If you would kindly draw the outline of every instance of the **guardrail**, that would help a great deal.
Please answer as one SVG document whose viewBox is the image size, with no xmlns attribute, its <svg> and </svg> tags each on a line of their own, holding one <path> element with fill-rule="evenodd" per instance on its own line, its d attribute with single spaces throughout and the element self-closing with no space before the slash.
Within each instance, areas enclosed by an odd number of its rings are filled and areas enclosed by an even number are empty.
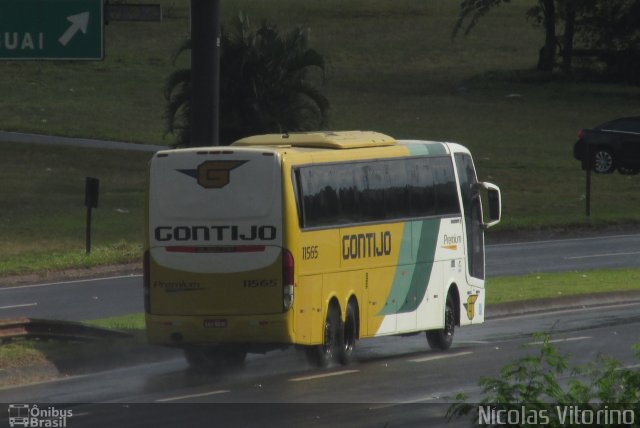
<svg viewBox="0 0 640 428">
<path fill-rule="evenodd" d="M 0 320 L 0 344 L 17 339 L 42 339 L 47 340 L 51 339 L 73 341 L 90 341 L 110 339 L 131 337 L 131 334 L 122 331 L 90 326 L 82 323 L 70 321 L 50 320 L 26 318 Z"/>
</svg>

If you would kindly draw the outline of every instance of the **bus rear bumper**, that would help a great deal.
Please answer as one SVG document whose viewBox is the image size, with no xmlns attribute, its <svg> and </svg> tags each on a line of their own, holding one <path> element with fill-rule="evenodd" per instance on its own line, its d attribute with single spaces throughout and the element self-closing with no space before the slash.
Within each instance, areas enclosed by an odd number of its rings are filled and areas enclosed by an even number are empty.
<svg viewBox="0 0 640 428">
<path fill-rule="evenodd" d="M 295 335 L 291 329 L 290 311 L 285 313 L 268 315 L 230 316 L 175 316 L 146 314 L 145 319 L 148 340 L 151 344 L 182 347 L 194 345 L 239 344 L 280 344 L 284 345 L 293 344 Z"/>
</svg>

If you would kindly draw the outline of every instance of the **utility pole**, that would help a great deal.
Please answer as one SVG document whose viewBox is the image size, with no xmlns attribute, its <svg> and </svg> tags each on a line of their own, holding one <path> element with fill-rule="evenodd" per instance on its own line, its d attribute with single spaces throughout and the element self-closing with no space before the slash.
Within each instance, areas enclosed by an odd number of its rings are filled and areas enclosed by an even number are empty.
<svg viewBox="0 0 640 428">
<path fill-rule="evenodd" d="M 192 125 L 190 146 L 200 146 L 219 145 L 219 132 L 220 44 L 219 7 L 220 0 L 191 0 L 191 39 L 192 43 L 191 62 L 192 91 L 191 98 L 192 116 L 191 127 Z"/>
</svg>

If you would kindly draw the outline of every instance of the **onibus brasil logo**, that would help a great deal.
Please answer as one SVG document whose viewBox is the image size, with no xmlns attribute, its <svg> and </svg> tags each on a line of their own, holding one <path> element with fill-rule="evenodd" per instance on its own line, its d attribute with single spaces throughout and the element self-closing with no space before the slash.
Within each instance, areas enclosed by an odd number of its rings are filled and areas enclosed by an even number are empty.
<svg viewBox="0 0 640 428">
<path fill-rule="evenodd" d="M 8 406 L 9 422 L 11 428 L 17 427 L 42 428 L 63 428 L 67 427 L 67 419 L 73 417 L 72 410 L 58 409 L 52 406 L 41 408 L 37 405 L 21 404 L 12 404 Z"/>
</svg>

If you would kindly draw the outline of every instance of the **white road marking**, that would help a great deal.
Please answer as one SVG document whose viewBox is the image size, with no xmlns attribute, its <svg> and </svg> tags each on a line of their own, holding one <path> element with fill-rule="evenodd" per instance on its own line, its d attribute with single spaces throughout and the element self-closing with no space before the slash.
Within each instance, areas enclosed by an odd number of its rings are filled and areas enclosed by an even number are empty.
<svg viewBox="0 0 640 428">
<path fill-rule="evenodd" d="M 215 390 L 217 391 L 212 391 L 204 393 L 187 395 L 181 396 L 172 397 L 160 399 L 157 399 L 156 402 L 166 402 L 175 401 L 192 398 L 198 398 L 202 397 L 222 394 L 231 392 L 228 390 Z"/>
<path fill-rule="evenodd" d="M 76 280 L 45 283 L 26 285 L 18 286 L 14 286 L 0 287 L 0 292 L 18 289 L 31 288 L 50 286 L 61 285 L 73 284 L 87 282 L 96 282 L 101 281 L 122 279 L 131 278 L 137 278 L 143 276 L 138 274 L 134 274 L 132 275 L 128 275 L 108 277 L 99 278 L 83 279 Z"/>
<path fill-rule="evenodd" d="M 420 358 L 408 360 L 410 362 L 418 363 L 436 360 L 451 358 L 461 356 L 468 355 L 474 353 L 471 351 L 464 351 L 466 352 L 461 352 L 453 354 L 447 354 L 437 355 Z"/>
<path fill-rule="evenodd" d="M 318 379 L 331 377 L 357 373 L 360 371 L 358 370 L 343 370 L 345 371 L 332 372 L 315 375 L 308 376 L 289 379 L 290 382 L 298 382 Z"/>
<path fill-rule="evenodd" d="M 579 256 L 566 257 L 563 259 L 568 260 L 572 260 L 587 259 L 592 258 L 613 257 L 622 256 L 635 255 L 639 255 L 640 253 L 640 252 L 622 252 L 618 253 L 607 253 L 591 255 Z"/>
<path fill-rule="evenodd" d="M 558 339 L 548 340 L 547 344 L 548 343 L 558 343 L 575 341 L 591 339 L 593 338 L 589 336 L 582 336 L 580 337 L 575 337 Z M 532 342 L 525 345 L 529 346 L 540 345 L 544 344 L 544 341 L 535 341 L 537 342 Z"/>
<path fill-rule="evenodd" d="M 11 309 L 15 308 L 28 307 L 36 306 L 39 304 L 34 302 L 35 303 L 30 303 L 14 305 L 6 306 L 0 306 L 0 310 L 3 309 Z"/>
</svg>

